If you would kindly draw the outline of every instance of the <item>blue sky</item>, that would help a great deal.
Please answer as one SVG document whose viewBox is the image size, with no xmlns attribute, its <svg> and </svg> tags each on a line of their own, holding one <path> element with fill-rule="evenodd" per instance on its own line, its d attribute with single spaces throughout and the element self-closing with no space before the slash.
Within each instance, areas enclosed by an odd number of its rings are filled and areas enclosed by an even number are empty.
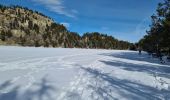
<svg viewBox="0 0 170 100">
<path fill-rule="evenodd" d="M 19 5 L 30 8 L 31 9 L 36 10 L 50 17 L 56 21 L 56 22 L 64 24 L 70 31 L 77 32 L 81 35 L 86 32 L 100 32 L 106 34 L 111 35 L 121 40 L 124 40 L 132 42 L 136 42 L 146 34 L 146 30 L 148 29 L 151 22 L 150 16 L 155 13 L 156 9 L 158 3 L 162 1 L 163 0 L 0 0 L 1 5 L 2 4 L 9 5 Z"/>
</svg>

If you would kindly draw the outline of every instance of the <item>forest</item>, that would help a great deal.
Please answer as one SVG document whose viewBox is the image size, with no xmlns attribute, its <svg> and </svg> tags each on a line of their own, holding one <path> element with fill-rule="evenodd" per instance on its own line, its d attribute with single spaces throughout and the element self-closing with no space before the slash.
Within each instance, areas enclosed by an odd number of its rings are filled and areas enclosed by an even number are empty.
<svg viewBox="0 0 170 100">
<path fill-rule="evenodd" d="M 37 11 L 34 11 L 24 7 L 16 6 L 8 6 L 0 5 L 0 14 L 1 12 L 0 21 L 0 44 L 7 45 L 13 45 L 30 46 L 41 47 L 39 46 L 50 47 L 54 47 L 75 48 L 88 48 L 109 49 L 129 49 L 134 46 L 133 45 L 132 43 L 125 41 L 119 40 L 115 38 L 112 36 L 108 36 L 107 34 L 103 34 L 99 32 L 89 32 L 85 33 L 81 36 L 76 32 L 71 32 L 63 25 L 56 22 L 52 19 Z"/>
<path fill-rule="evenodd" d="M 151 16 L 152 25 L 151 23 L 150 28 L 147 32 L 146 30 L 147 34 L 147 35 L 144 36 L 139 42 L 139 46 L 141 46 L 141 48 L 145 51 L 146 51 L 150 53 L 157 53 L 159 51 L 166 55 L 170 55 L 170 0 L 164 0 L 164 2 L 158 4 L 158 6 L 156 10 L 156 13 Z"/>
</svg>

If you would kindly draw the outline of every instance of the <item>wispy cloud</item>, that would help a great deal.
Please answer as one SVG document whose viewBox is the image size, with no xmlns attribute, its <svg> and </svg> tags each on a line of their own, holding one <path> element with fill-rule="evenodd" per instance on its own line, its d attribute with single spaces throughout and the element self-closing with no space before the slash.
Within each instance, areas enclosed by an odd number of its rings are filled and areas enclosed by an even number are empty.
<svg viewBox="0 0 170 100">
<path fill-rule="evenodd" d="M 70 17 L 75 18 L 77 13 L 78 13 L 77 10 L 73 9 L 69 9 L 65 6 L 63 1 L 61 0 L 32 0 L 32 1 L 37 3 L 40 4 L 44 5 L 47 9 L 58 14 L 64 15 Z"/>
<path fill-rule="evenodd" d="M 64 22 L 59 23 L 62 24 L 66 27 L 69 28 L 70 27 L 70 23 Z"/>
<path fill-rule="evenodd" d="M 150 19 L 147 17 L 143 19 L 136 27 L 134 33 L 140 35 L 145 33 L 148 28 L 149 24 L 148 23 Z"/>
</svg>

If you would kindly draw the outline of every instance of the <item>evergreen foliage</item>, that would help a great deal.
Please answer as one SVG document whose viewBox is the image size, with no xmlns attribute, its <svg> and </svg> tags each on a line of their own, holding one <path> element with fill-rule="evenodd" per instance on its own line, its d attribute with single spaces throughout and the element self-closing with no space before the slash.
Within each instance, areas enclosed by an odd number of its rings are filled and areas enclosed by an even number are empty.
<svg viewBox="0 0 170 100">
<path fill-rule="evenodd" d="M 0 40 L 8 44 L 18 44 L 24 46 L 33 46 L 37 47 L 41 46 L 48 47 L 56 47 L 77 48 L 90 48 L 111 49 L 128 49 L 131 44 L 128 42 L 124 41 L 120 41 L 111 36 L 109 36 L 105 34 L 97 33 L 99 32 L 86 33 L 82 36 L 75 32 L 69 32 L 65 26 L 57 23 L 55 22 L 50 18 L 36 11 L 30 10 L 27 8 L 22 7 L 18 6 L 9 6 L 11 7 L 0 5 L 0 11 L 1 15 L 0 24 Z"/>
<path fill-rule="evenodd" d="M 151 52 L 158 52 L 158 50 L 160 50 L 166 54 L 170 54 L 170 0 L 164 0 L 164 2 L 163 3 L 159 3 L 156 12 L 157 10 L 157 13 L 151 16 L 152 22 L 151 26 L 150 24 L 150 29 L 151 30 L 147 31 L 147 35 L 144 36 L 139 42 L 140 46 L 146 51 Z"/>
</svg>

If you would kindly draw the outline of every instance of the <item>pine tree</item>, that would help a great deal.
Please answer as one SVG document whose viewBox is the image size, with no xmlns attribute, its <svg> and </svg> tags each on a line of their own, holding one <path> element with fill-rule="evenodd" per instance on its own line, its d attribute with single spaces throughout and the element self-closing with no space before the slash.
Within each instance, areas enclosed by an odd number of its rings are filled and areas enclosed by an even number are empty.
<svg viewBox="0 0 170 100">
<path fill-rule="evenodd" d="M 139 42 L 141 46 L 142 44 L 143 49 L 149 52 L 155 52 L 159 49 L 167 53 L 170 51 L 170 0 L 166 0 L 162 3 L 160 3 L 158 4 L 157 13 L 155 15 L 151 16 L 152 20 L 152 24 L 150 26 L 150 30 L 146 32 L 149 34 L 145 36 L 144 35 L 143 40 L 142 38 Z"/>
</svg>

